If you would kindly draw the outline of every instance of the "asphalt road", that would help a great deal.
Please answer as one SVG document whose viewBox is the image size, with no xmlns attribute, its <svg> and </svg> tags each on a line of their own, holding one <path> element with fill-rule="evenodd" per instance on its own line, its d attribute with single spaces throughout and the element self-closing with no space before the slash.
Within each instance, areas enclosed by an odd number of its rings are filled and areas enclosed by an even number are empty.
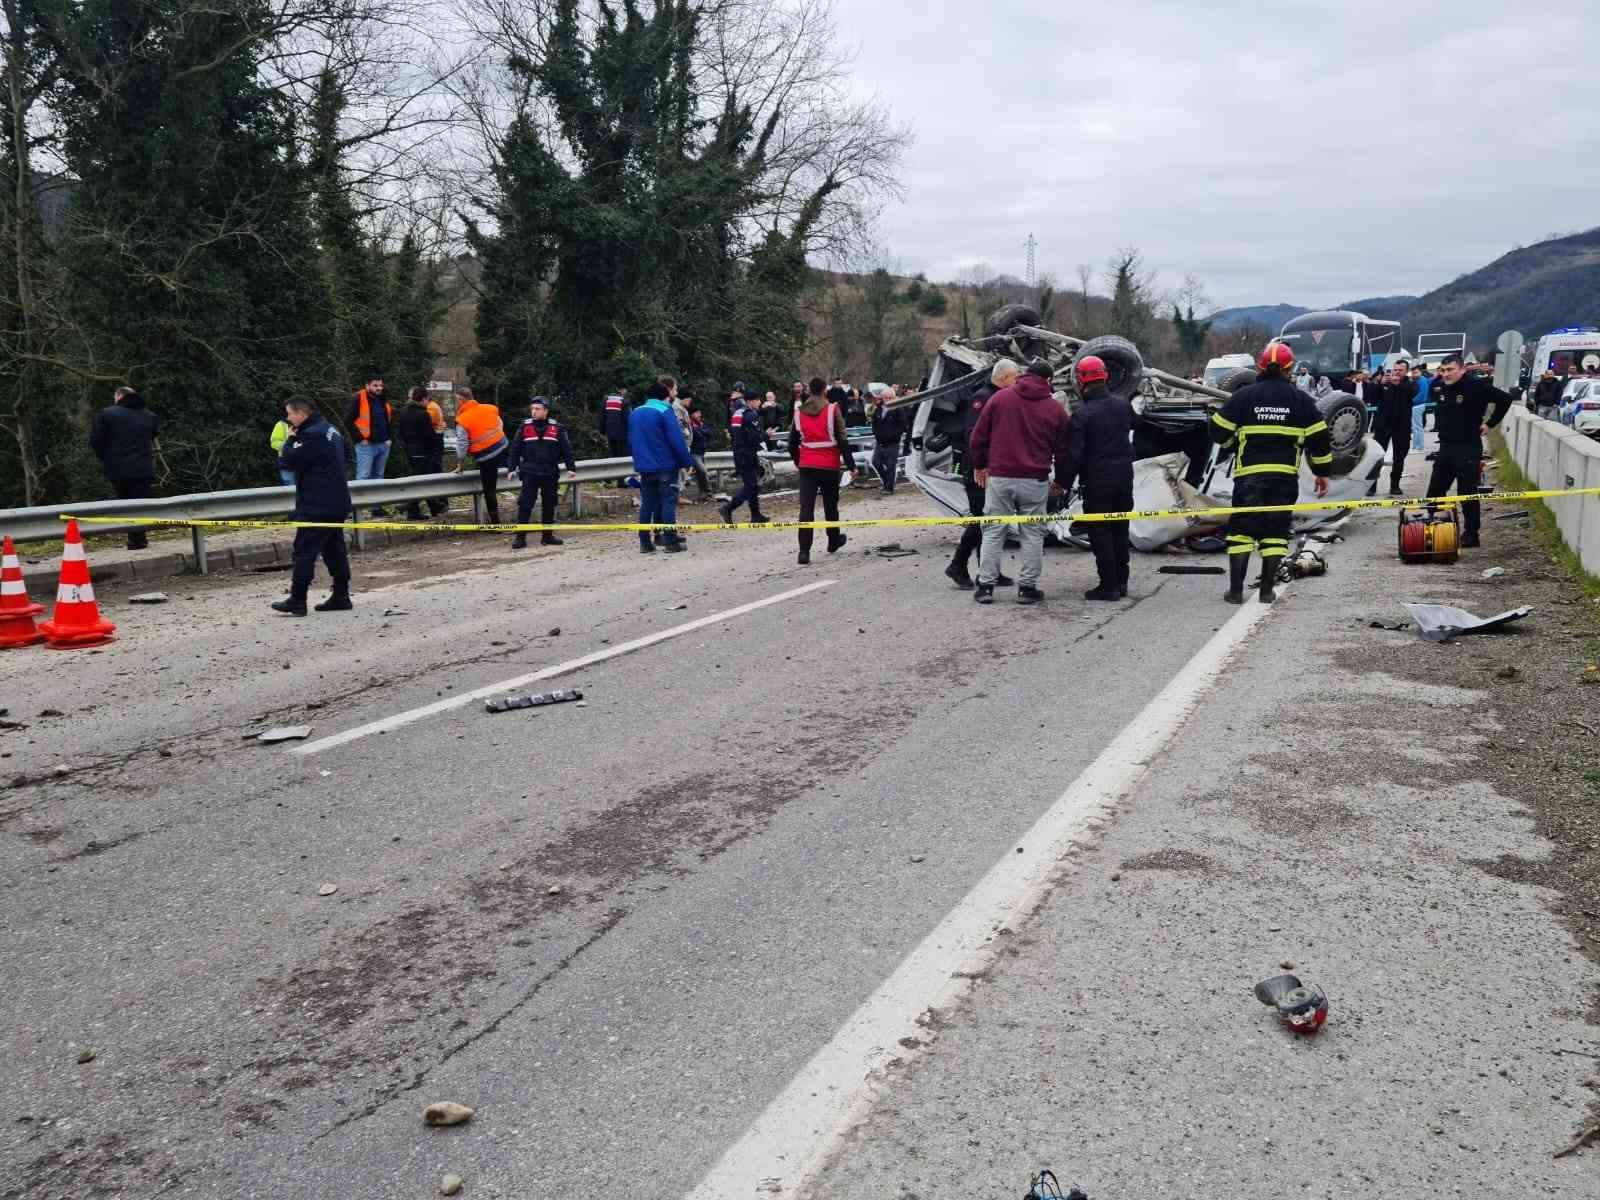
<svg viewBox="0 0 1600 1200">
<path fill-rule="evenodd" d="M 10 1016 L 0 1048 L 0 1196 L 423 1197 L 454 1172 L 472 1196 L 555 1196 L 622 1188 L 682 1196 L 707 1177 L 820 1049 L 1231 618 L 1215 578 L 1164 576 L 1138 555 L 1128 602 L 1091 606 L 1088 555 L 1049 552 L 1043 606 L 979 608 L 941 576 L 954 535 L 944 530 L 863 530 L 837 555 L 796 566 L 792 534 L 697 535 L 690 554 L 643 559 L 623 535 L 512 555 L 501 541 L 421 544 L 358 558 L 357 612 L 291 621 L 268 612 L 283 575 L 236 575 L 169 587 L 171 604 L 139 609 L 105 596 L 122 638 L 99 652 L 0 654 L 0 703 L 29 728 L 4 734 L 0 804 L 0 976 Z M 582 688 L 586 702 L 492 716 L 474 702 L 306 755 L 242 740 L 251 729 L 305 722 L 318 740 L 763 601 L 769 603 L 531 686 Z M 1215 714 L 1277 693 L 1271 663 L 1324 616 L 1306 596 L 1337 608 L 1341 572 L 1388 549 L 1386 521 L 1337 549 L 1336 571 L 1267 615 L 1200 712 Z M 913 1110 L 882 1101 L 852 1124 L 819 1188 L 838 1195 L 882 1195 L 904 1172 L 894 1114 Z M 1091 945 L 1138 958 L 1156 908 L 1133 916 L 1111 888 L 1090 885 L 1042 911 Z M 932 1101 L 919 1128 L 946 1152 L 932 1180 L 1018 1195 L 1027 1163 L 964 1153 L 953 1114 Z M 1229 733 L 1212 726 L 1196 741 L 1187 729 L 1150 774 L 1170 787 L 1227 774 Z M 981 1071 L 1013 1018 L 974 995 L 971 1014 L 996 1021 L 995 1045 L 929 1049 L 907 1104 L 939 1070 Z M 1107 836 L 1126 838 L 1124 822 L 1200 821 L 1174 791 L 1131 800 Z M 1195 985 L 1200 938 L 1166 938 L 1177 1006 Z M 1518 942 L 1561 936 L 1525 891 L 1515 896 Z M 1572 1005 L 1594 981 L 1570 956 L 1541 982 Z M 474 1106 L 469 1125 L 427 1130 L 419 1114 L 436 1099 Z M 851 497 L 854 515 L 924 513 L 923 501 Z M 1197 1096 L 1217 1059 L 1162 1063 Z M 1033 968 L 1057 979 L 1056 936 L 1039 936 Z M 772 1187 L 794 1190 L 793 1163 L 771 1164 Z M 1129 1036 L 1078 1014 L 1089 1039 Z M 1529 835 L 1509 819 L 1484 844 Z M 892 541 L 919 552 L 893 559 L 869 551 Z M 1275 1151 L 1299 1165 L 1293 1138 Z"/>
</svg>

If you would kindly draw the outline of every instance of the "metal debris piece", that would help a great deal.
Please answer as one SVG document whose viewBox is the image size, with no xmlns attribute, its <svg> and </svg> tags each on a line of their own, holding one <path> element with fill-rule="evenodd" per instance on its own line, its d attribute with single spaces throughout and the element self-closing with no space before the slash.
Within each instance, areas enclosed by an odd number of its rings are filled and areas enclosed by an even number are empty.
<svg viewBox="0 0 1600 1200">
<path fill-rule="evenodd" d="M 392 608 L 384 610 L 383 617 L 398 617 L 411 615 L 410 610 Z"/>
<path fill-rule="evenodd" d="M 1158 568 L 1158 573 L 1173 575 L 1210 575 L 1221 576 L 1227 573 L 1224 568 L 1215 566 L 1185 565 L 1165 565 Z"/>
<path fill-rule="evenodd" d="M 501 713 L 513 710 L 577 701 L 583 699 L 583 693 L 575 689 L 558 689 L 549 693 L 544 693 L 496 698 L 485 701 L 486 712 Z"/>
<path fill-rule="evenodd" d="M 874 553 L 881 557 L 892 558 L 911 556 L 918 554 L 917 549 L 904 547 L 899 542 L 893 542 L 876 547 Z"/>
<path fill-rule="evenodd" d="M 307 725 L 296 726 L 278 727 L 263 731 L 257 736 L 257 740 L 268 744 L 293 740 L 302 740 L 310 736 L 312 727 Z"/>
<path fill-rule="evenodd" d="M 1521 518 L 1526 518 L 1530 516 L 1530 510 L 1516 510 L 1506 513 L 1498 514 L 1489 518 L 1492 520 L 1507 520 Z"/>
<path fill-rule="evenodd" d="M 1488 618 L 1481 618 L 1465 610 L 1446 605 L 1407 602 L 1403 605 L 1411 614 L 1418 627 L 1418 632 L 1426 641 L 1443 642 L 1455 637 L 1498 630 L 1529 615 L 1533 611 L 1530 605 L 1504 612 Z"/>
<path fill-rule="evenodd" d="M 128 602 L 134 604 L 159 604 L 168 602 L 169 598 L 165 592 L 157 591 L 128 596 Z"/>
</svg>

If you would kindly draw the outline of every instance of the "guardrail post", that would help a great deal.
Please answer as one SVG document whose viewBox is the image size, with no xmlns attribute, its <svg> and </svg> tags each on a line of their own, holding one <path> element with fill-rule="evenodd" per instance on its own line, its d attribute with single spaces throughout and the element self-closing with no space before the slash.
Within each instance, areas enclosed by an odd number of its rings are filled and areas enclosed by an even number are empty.
<svg viewBox="0 0 1600 1200">
<path fill-rule="evenodd" d="M 353 539 L 354 547 L 359 551 L 364 551 L 367 547 L 366 531 L 358 526 L 353 531 Z M 355 518 L 359 523 L 359 513 L 356 513 Z"/>
<path fill-rule="evenodd" d="M 481 501 L 481 493 L 474 493 L 472 498 L 473 516 L 473 524 L 482 524 Z"/>
<path fill-rule="evenodd" d="M 581 493 L 581 485 L 575 482 L 570 485 L 571 509 L 572 518 L 582 518 L 583 512 Z"/>
<path fill-rule="evenodd" d="M 209 573 L 206 537 L 205 529 L 200 525 L 191 526 L 191 538 L 196 570 L 198 574 L 205 575 Z"/>
</svg>

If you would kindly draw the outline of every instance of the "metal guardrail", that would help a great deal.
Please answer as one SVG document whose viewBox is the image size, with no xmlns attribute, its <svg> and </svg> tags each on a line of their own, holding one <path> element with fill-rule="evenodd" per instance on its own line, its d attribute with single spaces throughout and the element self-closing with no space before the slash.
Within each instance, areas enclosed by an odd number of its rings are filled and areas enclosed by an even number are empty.
<svg viewBox="0 0 1600 1200">
<path fill-rule="evenodd" d="M 295 489 L 280 486 L 133 500 L 118 500 L 0 510 L 0 533 L 8 533 L 19 542 L 63 537 L 66 515 L 103 518 L 134 517 L 174 520 L 245 520 L 287 517 L 293 512 Z M 466 495 L 474 497 L 475 518 L 482 498 L 480 476 L 472 469 L 460 473 L 452 472 L 377 480 L 360 480 L 349 483 L 354 508 L 358 510 Z M 630 457 L 579 461 L 576 482 L 564 482 L 574 517 L 582 515 L 581 485 L 617 481 L 635 473 Z M 196 570 L 206 574 L 206 530 L 191 527 Z M 705 455 L 707 471 L 732 470 L 732 452 L 724 451 Z M 144 527 L 137 523 L 96 523 L 90 531 L 96 534 L 121 533 Z M 519 478 L 503 476 L 499 491 L 520 489 Z M 361 545 L 362 532 L 356 531 L 357 545 Z"/>
</svg>

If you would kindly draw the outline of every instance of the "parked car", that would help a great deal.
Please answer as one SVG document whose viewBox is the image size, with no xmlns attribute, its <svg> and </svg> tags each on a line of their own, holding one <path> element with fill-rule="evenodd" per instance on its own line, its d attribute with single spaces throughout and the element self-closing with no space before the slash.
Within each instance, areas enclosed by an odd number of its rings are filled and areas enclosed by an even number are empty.
<svg viewBox="0 0 1600 1200">
<path fill-rule="evenodd" d="M 1600 438 L 1600 379 L 1584 378 L 1570 381 L 1563 392 L 1559 409 L 1559 418 L 1561 423 L 1589 436 Z"/>
</svg>

